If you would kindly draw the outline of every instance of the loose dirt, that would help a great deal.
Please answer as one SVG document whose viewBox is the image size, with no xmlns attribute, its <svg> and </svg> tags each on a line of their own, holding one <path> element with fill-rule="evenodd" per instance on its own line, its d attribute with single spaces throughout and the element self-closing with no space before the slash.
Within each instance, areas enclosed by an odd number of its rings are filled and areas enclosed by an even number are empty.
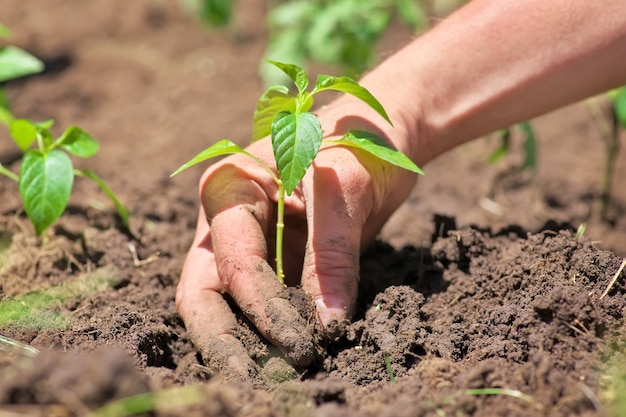
<svg viewBox="0 0 626 417">
<path fill-rule="evenodd" d="M 520 138 L 514 135 L 512 153 L 493 166 L 484 161 L 498 144 L 496 137 L 480 139 L 446 154 L 428 165 L 413 194 L 385 226 L 378 243 L 362 256 L 358 313 L 334 341 L 320 341 L 316 359 L 307 368 L 293 368 L 241 318 L 241 335 L 261 370 L 251 385 L 227 380 L 208 366 L 207 359 L 194 347 L 175 309 L 174 295 L 180 269 L 194 231 L 197 209 L 196 186 L 202 167 L 170 180 L 169 174 L 191 156 L 217 139 L 230 138 L 243 146 L 251 134 L 251 111 L 263 88 L 256 71 L 267 37 L 263 23 L 265 2 L 251 2 L 237 10 L 234 28 L 221 32 L 204 29 L 172 2 L 101 0 L 2 0 L 2 22 L 15 31 L 13 42 L 46 60 L 47 73 L 7 84 L 6 89 L 14 114 L 38 120 L 55 118 L 57 133 L 68 124 L 78 124 L 99 139 L 103 148 L 96 157 L 76 164 L 96 171 L 132 210 L 132 233 L 123 230 L 105 196 L 93 185 L 79 179 L 67 213 L 53 228 L 47 245 L 35 236 L 20 207 L 16 184 L 0 178 L 0 299 L 13 310 L 1 310 L 13 323 L 0 325 L 0 334 L 36 348 L 40 353 L 8 347 L 0 352 L 0 415 L 82 416 L 117 399 L 146 392 L 159 392 L 157 416 L 434 416 L 451 415 L 554 416 L 608 416 L 607 368 L 624 339 L 622 326 L 626 304 L 623 274 L 602 298 L 626 254 L 626 189 L 619 180 L 626 177 L 626 157 L 618 156 L 614 194 L 606 220 L 597 215 L 605 151 L 600 129 L 584 102 L 533 120 L 539 141 L 539 164 L 535 173 L 517 169 L 523 157 Z M 19 155 L 5 132 L 0 132 L 0 163 L 16 171 Z M 412 37 L 405 27 L 394 27 L 379 48 L 383 57 Z M 306 310 L 308 300 L 292 290 L 292 298 Z M 44 300 L 31 292 L 51 292 L 62 295 Z M 580 238 L 575 230 L 584 222 L 587 232 Z"/>
</svg>

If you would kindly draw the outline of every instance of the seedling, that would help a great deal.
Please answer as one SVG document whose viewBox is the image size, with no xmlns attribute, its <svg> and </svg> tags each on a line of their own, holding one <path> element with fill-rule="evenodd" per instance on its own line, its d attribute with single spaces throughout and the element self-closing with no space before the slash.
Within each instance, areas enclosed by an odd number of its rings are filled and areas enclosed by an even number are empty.
<svg viewBox="0 0 626 417">
<path fill-rule="evenodd" d="M 606 160 L 602 182 L 602 188 L 600 193 L 599 210 L 600 218 L 606 220 L 613 187 L 613 174 L 615 167 L 615 163 L 620 150 L 620 132 L 626 130 L 626 85 L 606 93 L 610 103 L 610 123 L 603 114 L 596 98 L 587 100 L 587 105 L 601 132 L 606 142 Z"/>
<path fill-rule="evenodd" d="M 95 155 L 99 149 L 99 143 L 86 132 L 77 126 L 69 126 L 61 136 L 54 140 L 50 130 L 53 124 L 52 120 L 36 123 L 26 119 L 16 119 L 12 114 L 2 90 L 0 90 L 0 123 L 8 126 L 11 137 L 20 149 L 24 153 L 19 174 L 16 174 L 0 164 L 0 174 L 17 182 L 26 213 L 39 236 L 64 213 L 70 197 L 74 176 L 81 176 L 89 178 L 97 184 L 113 202 L 124 225 L 129 229 L 129 213 L 104 181 L 91 170 L 75 170 L 67 153 L 83 158 Z M 40 60 L 21 49 L 11 46 L 0 47 L 0 82 L 43 71 L 44 65 Z M 7 38 L 10 34 L 7 28 L 0 24 L 0 38 Z M 29 148 L 36 143 L 36 149 Z"/>
<path fill-rule="evenodd" d="M 499 132 L 500 146 L 490 154 L 487 160 L 488 163 L 492 164 L 498 161 L 508 153 L 510 149 L 510 141 L 513 128 L 516 127 L 521 131 L 524 136 L 523 148 L 524 152 L 524 159 L 520 167 L 522 170 L 527 169 L 531 170 L 534 176 L 536 172 L 537 166 L 537 141 L 533 126 L 530 121 L 526 121 L 518 124 L 518 125 L 504 129 Z"/>
<path fill-rule="evenodd" d="M 95 155 L 99 149 L 99 144 L 92 136 L 77 126 L 69 126 L 62 135 L 54 140 L 50 130 L 53 124 L 52 120 L 36 123 L 26 119 L 12 119 L 9 124 L 10 136 L 24 154 L 22 159 L 19 175 L 0 165 L 0 173 L 16 181 L 18 185 L 26 214 L 33 225 L 38 237 L 63 214 L 69 201 L 75 175 L 88 178 L 95 182 L 113 202 L 124 225 L 129 229 L 129 213 L 104 181 L 91 170 L 74 169 L 69 154 L 83 158 Z"/>
<path fill-rule="evenodd" d="M 386 367 L 387 372 L 391 383 L 394 384 L 396 383 L 394 372 L 391 363 L 389 354 L 385 354 L 384 359 Z"/>
<path fill-rule="evenodd" d="M 270 135 L 276 166 L 276 171 L 256 157 L 229 140 L 222 140 L 201 152 L 174 172 L 172 176 L 198 163 L 214 157 L 230 154 L 243 154 L 253 159 L 268 172 L 278 186 L 276 233 L 276 271 L 279 282 L 284 283 L 283 260 L 282 252 L 284 221 L 284 194 L 290 195 L 302 179 L 318 153 L 322 142 L 322 129 L 318 117 L 308 111 L 313 105 L 313 96 L 323 91 L 333 90 L 351 94 L 366 103 L 391 124 L 389 117 L 377 99 L 372 96 L 370 92 L 351 78 L 319 75 L 311 91 L 307 91 L 309 84 L 306 72 L 298 65 L 267 61 L 283 71 L 294 83 L 298 92 L 293 96 L 287 87 L 280 85 L 271 87 L 259 98 L 253 119 L 253 142 Z M 408 157 L 394 148 L 381 138 L 369 132 L 351 130 L 338 140 L 327 140 L 324 144 L 348 146 L 359 149 L 377 158 L 415 173 L 424 174 Z"/>
</svg>

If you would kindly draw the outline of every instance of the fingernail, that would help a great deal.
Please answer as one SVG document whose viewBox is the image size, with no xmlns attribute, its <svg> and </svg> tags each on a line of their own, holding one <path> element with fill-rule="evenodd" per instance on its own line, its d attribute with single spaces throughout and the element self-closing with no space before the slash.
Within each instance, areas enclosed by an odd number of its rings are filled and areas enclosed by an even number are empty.
<svg viewBox="0 0 626 417">
<path fill-rule="evenodd" d="M 347 314 L 346 308 L 341 300 L 330 297 L 322 298 L 324 297 L 318 297 L 315 301 L 316 308 L 319 320 L 325 328 L 334 322 L 341 322 L 346 320 Z"/>
</svg>

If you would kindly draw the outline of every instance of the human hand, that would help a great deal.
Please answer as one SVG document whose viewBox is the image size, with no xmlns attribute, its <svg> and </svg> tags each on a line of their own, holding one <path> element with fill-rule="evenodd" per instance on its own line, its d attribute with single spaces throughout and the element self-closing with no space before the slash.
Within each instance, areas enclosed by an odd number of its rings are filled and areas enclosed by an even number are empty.
<svg viewBox="0 0 626 417">
<path fill-rule="evenodd" d="M 275 212 L 278 193 L 277 185 L 263 168 L 246 156 L 233 155 L 210 167 L 200 181 L 201 208 L 194 241 L 186 259 L 177 292 L 177 307 L 193 340 L 213 368 L 246 380 L 257 372 L 257 367 L 237 337 L 236 320 L 223 295 L 228 294 L 269 342 L 279 347 L 289 360 L 299 365 L 306 365 L 312 361 L 314 353 L 312 334 L 306 323 L 284 297 L 284 291 L 268 261 L 274 257 L 273 247 Z M 414 176 L 364 153 L 338 146 L 323 146 L 313 164 L 293 194 L 285 197 L 285 233 L 284 258 L 287 283 L 293 285 L 299 282 L 315 303 L 319 322 L 327 329 L 351 316 L 356 297 L 361 249 L 371 243 L 388 217 L 406 197 L 414 180 Z M 319 115 L 323 126 L 335 126 L 327 136 L 332 138 L 335 132 L 369 123 L 347 118 L 340 119 L 330 106 Z M 274 166 L 270 140 L 262 140 L 246 148 L 270 166 Z"/>
</svg>

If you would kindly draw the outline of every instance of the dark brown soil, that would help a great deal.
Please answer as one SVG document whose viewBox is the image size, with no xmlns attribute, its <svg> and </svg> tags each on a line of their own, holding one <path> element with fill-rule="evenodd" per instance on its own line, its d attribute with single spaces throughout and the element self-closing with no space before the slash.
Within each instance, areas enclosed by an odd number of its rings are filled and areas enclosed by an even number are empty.
<svg viewBox="0 0 626 417">
<path fill-rule="evenodd" d="M 173 2 L 98 0 L 1 0 L 2 22 L 15 31 L 14 42 L 47 61 L 47 73 L 10 83 L 5 87 L 15 114 L 38 120 L 55 118 L 58 132 L 70 123 L 80 125 L 99 139 L 103 148 L 96 157 L 76 164 L 94 169 L 132 210 L 132 234 L 123 231 L 106 197 L 92 184 L 78 180 L 67 214 L 52 229 L 49 243 L 43 245 L 22 213 L 16 185 L 0 178 L 0 298 L 15 305 L 13 325 L 0 325 L 0 334 L 39 349 L 39 355 L 0 344 L 0 416 L 83 415 L 116 399 L 165 388 L 180 389 L 158 400 L 158 416 L 498 416 L 607 416 L 606 360 L 621 334 L 626 307 L 624 275 L 602 296 L 626 255 L 626 189 L 619 180 L 626 177 L 626 157 L 619 155 L 608 219 L 599 219 L 598 206 L 605 155 L 601 132 L 584 102 L 533 120 L 540 141 L 538 169 L 535 175 L 517 170 L 522 157 L 519 137 L 511 154 L 493 167 L 484 161 L 497 144 L 494 138 L 481 139 L 453 151 L 426 166 L 426 176 L 381 233 L 380 242 L 363 255 L 358 312 L 341 337 L 325 344 L 313 366 L 295 370 L 260 339 L 242 319 L 241 334 L 263 369 L 252 385 L 225 381 L 211 370 L 190 341 L 174 305 L 175 285 L 194 229 L 197 206 L 196 183 L 202 167 L 171 180 L 168 174 L 210 142 L 226 137 L 245 145 L 251 132 L 250 116 L 256 99 L 263 89 L 256 71 L 266 40 L 263 18 L 265 1 L 249 2 L 237 11 L 234 27 L 222 33 L 201 28 Z M 68 298 L 51 300 L 42 314 L 27 315 L 19 307 L 36 301 L 23 295 L 60 284 Z M 16 170 L 18 153 L 5 132 L 0 132 L 0 163 Z M 396 27 L 379 48 L 382 57 L 411 38 L 405 27 Z M 509 389 L 496 395 L 485 395 L 484 387 Z M 588 227 L 582 240 L 574 233 L 582 222 Z"/>
</svg>

